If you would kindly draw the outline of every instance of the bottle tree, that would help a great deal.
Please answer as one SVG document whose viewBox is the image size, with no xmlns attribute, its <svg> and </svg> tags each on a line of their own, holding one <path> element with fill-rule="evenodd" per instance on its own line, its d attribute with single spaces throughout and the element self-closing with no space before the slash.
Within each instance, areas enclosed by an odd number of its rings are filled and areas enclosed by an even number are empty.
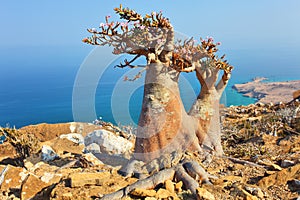
<svg viewBox="0 0 300 200">
<path fill-rule="evenodd" d="M 221 132 L 220 128 L 219 107 L 220 98 L 226 86 L 233 68 L 224 59 L 225 55 L 218 57 L 216 53 L 220 44 L 214 42 L 213 38 L 200 39 L 198 44 L 193 38 L 182 41 L 175 41 L 174 34 L 174 29 L 168 18 L 164 17 L 160 11 L 159 13 L 153 12 L 144 16 L 128 8 L 123 8 L 121 4 L 120 8 L 115 8 L 115 12 L 119 15 L 120 21 L 116 22 L 110 21 L 110 16 L 106 16 L 105 23 L 101 23 L 98 29 L 95 28 L 87 29 L 91 36 L 82 40 L 87 44 L 104 46 L 108 45 L 113 47 L 113 54 L 127 54 L 134 55 L 133 60 L 126 60 L 116 67 L 122 68 L 127 67 L 131 68 L 140 67 L 133 64 L 140 57 L 145 57 L 147 61 L 144 67 L 135 77 L 131 78 L 125 77 L 125 80 L 132 81 L 142 76 L 142 72 L 145 71 L 145 81 L 142 108 L 138 124 L 137 136 L 135 145 L 134 158 L 141 161 L 148 162 L 164 154 L 169 154 L 175 151 L 199 151 L 208 150 L 211 154 L 223 155 L 220 136 Z M 201 86 L 201 91 L 188 113 L 184 108 L 180 95 L 178 84 L 179 77 L 182 72 L 188 73 L 194 72 Z M 223 72 L 220 81 L 218 78 L 220 71 Z"/>
</svg>

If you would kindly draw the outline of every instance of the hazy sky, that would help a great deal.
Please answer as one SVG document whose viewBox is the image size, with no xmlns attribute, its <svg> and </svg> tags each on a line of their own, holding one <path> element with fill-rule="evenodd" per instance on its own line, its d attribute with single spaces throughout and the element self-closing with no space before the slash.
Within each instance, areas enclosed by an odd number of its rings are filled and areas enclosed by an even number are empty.
<svg viewBox="0 0 300 200">
<path fill-rule="evenodd" d="M 10 122 L 21 125 L 45 121 L 57 122 L 57 120 L 70 121 L 71 117 L 71 107 L 72 89 L 76 75 L 81 73 L 80 69 L 86 67 L 90 70 L 92 75 L 97 75 L 96 71 L 108 66 L 113 61 L 111 52 L 106 48 L 98 48 L 94 51 L 94 47 L 81 42 L 82 39 L 91 35 L 85 30 L 89 28 L 98 27 L 106 15 L 110 15 L 114 18 L 113 8 L 122 3 L 124 7 L 130 7 L 143 14 L 150 13 L 154 11 L 162 11 L 165 16 L 170 18 L 175 30 L 188 36 L 201 37 L 212 36 L 218 41 L 222 42 L 220 49 L 221 54 L 226 53 L 230 63 L 235 67 L 231 81 L 248 80 L 256 76 L 287 76 L 288 80 L 294 75 L 299 80 L 300 68 L 300 0 L 143 0 L 129 0 L 125 1 L 105 0 L 1 0 L 0 11 L 0 125 Z M 114 73 L 123 73 L 123 69 L 115 70 L 112 65 L 110 70 Z M 104 78 L 116 77 L 109 74 Z M 99 54 L 89 54 L 99 50 Z M 90 57 L 88 64 L 83 64 Z M 92 60 L 89 55 L 95 55 Z"/>
<path fill-rule="evenodd" d="M 300 28 L 299 24 L 300 18 L 300 0 L 294 0 L 214 0 L 210 1 L 196 0 L 164 0 L 138 1 L 134 0 L 122 1 L 111 1 L 97 0 L 89 1 L 67 0 L 28 0 L 24 1 L 14 0 L 2 0 L 0 10 L 0 24 L 1 28 L 0 37 L 0 44 L 2 47 L 13 46 L 25 46 L 29 45 L 38 46 L 68 46 L 81 45 L 81 39 L 87 36 L 86 28 L 95 27 L 99 26 L 99 23 L 104 20 L 104 16 L 109 14 L 114 15 L 113 8 L 119 6 L 120 3 L 144 14 L 153 11 L 158 11 L 162 10 L 165 16 L 169 17 L 175 28 L 175 30 L 195 37 L 211 35 L 223 43 L 224 48 L 240 49 L 255 48 L 258 46 L 261 48 L 275 48 L 300 47 Z"/>
</svg>

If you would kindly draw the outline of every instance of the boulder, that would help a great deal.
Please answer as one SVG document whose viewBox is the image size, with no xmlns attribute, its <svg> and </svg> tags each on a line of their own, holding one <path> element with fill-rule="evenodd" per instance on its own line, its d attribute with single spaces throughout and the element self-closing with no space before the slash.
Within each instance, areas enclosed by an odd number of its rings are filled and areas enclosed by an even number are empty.
<svg viewBox="0 0 300 200">
<path fill-rule="evenodd" d="M 42 148 L 42 152 L 41 156 L 43 161 L 52 161 L 58 157 L 58 156 L 54 150 L 49 146 L 45 145 L 43 145 Z"/>
<path fill-rule="evenodd" d="M 28 173 L 26 170 L 20 167 L 16 167 L 9 165 L 3 166 L 5 165 L 0 165 L 0 183 L 3 182 L 0 185 L 0 191 L 9 191 L 10 188 L 21 188 L 21 185 L 24 179 L 27 177 Z"/>
<path fill-rule="evenodd" d="M 56 139 L 51 141 L 52 145 L 51 143 L 50 145 L 55 152 L 60 156 L 61 156 L 67 152 L 69 153 L 78 154 L 82 154 L 84 150 L 85 146 L 84 145 L 82 141 L 82 143 L 75 138 L 76 139 L 70 139 L 66 138 L 66 137 L 60 138 L 60 137 Z M 74 134 L 68 134 L 68 136 L 67 137 L 69 137 Z"/>
<path fill-rule="evenodd" d="M 44 199 L 47 197 L 43 196 L 43 195 L 42 191 L 47 188 L 52 186 L 56 184 L 60 181 L 61 177 L 58 176 L 51 173 L 47 173 L 42 177 L 40 178 L 32 174 L 30 174 L 26 180 L 23 183 L 21 190 L 21 199 L 23 200 L 27 200 L 35 198 L 38 199 Z"/>
<path fill-rule="evenodd" d="M 1 161 L 8 158 L 11 159 L 17 158 L 18 156 L 18 155 L 15 149 L 11 143 L 8 142 L 4 142 L 6 143 L 0 144 L 0 161 Z"/>
<path fill-rule="evenodd" d="M 86 145 L 85 151 L 95 154 L 97 153 L 101 153 L 100 146 L 99 145 L 95 143 L 93 143 L 89 144 L 87 147 Z"/>
<path fill-rule="evenodd" d="M 110 177 L 110 173 L 108 172 L 91 173 L 85 172 L 87 173 L 75 173 L 70 175 L 71 186 L 72 188 L 77 187 L 82 187 L 88 185 L 97 185 L 101 186 L 101 185 L 105 184 Z"/>
<path fill-rule="evenodd" d="M 127 152 L 131 151 L 133 147 L 133 144 L 124 138 L 119 136 L 117 136 L 113 133 L 109 131 L 105 130 L 97 130 L 87 135 L 84 140 L 85 145 L 88 146 L 93 143 L 94 143 L 100 146 L 101 152 L 104 153 L 115 155 L 119 155 L 124 154 Z"/>
</svg>

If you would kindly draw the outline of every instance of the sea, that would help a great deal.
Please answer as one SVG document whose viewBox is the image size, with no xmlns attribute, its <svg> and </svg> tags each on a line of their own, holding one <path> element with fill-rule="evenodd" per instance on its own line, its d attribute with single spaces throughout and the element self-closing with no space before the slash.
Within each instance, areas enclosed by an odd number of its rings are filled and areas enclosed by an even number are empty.
<svg viewBox="0 0 300 200">
<path fill-rule="evenodd" d="M 143 84 L 144 72 L 141 78 L 133 82 L 123 80 L 124 76 L 133 77 L 143 69 L 123 69 L 113 67 L 128 57 L 111 55 L 111 49 L 92 48 L 85 46 L 54 47 L 48 46 L 27 46 L 25 47 L 0 47 L 0 127 L 15 127 L 19 128 L 30 124 L 72 122 L 73 121 L 92 122 L 97 119 L 111 122 L 117 125 L 136 125 L 141 109 L 143 93 Z M 237 83 L 245 83 L 256 77 L 267 77 L 269 81 L 281 81 L 300 80 L 300 62 L 299 51 L 255 49 L 224 49 L 231 64 L 235 67 L 228 85 L 221 99 L 221 103 L 227 106 L 236 105 L 248 105 L 256 102 L 256 99 L 246 97 L 234 90 L 232 86 Z M 196 81 L 194 73 L 181 74 L 179 83 L 183 102 L 188 111 L 200 90 L 200 84 Z M 138 59 L 137 64 L 143 64 L 146 60 Z"/>
</svg>

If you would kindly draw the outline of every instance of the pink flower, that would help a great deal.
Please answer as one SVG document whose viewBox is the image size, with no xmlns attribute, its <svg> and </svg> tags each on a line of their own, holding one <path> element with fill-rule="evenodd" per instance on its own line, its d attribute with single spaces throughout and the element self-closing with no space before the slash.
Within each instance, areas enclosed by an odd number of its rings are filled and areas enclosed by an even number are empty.
<svg viewBox="0 0 300 200">
<path fill-rule="evenodd" d="M 97 29 L 96 28 L 92 28 L 91 31 L 91 32 L 96 33 L 97 31 Z"/>
<path fill-rule="evenodd" d="M 100 27 L 104 27 L 106 25 L 104 23 L 100 23 Z"/>
<path fill-rule="evenodd" d="M 142 31 L 143 30 L 145 29 L 145 26 L 143 25 L 139 27 Z"/>
<path fill-rule="evenodd" d="M 217 42 L 216 45 L 221 45 L 221 42 Z"/>
<path fill-rule="evenodd" d="M 111 16 L 109 15 L 107 16 L 105 17 L 107 18 L 111 18 Z"/>
</svg>

